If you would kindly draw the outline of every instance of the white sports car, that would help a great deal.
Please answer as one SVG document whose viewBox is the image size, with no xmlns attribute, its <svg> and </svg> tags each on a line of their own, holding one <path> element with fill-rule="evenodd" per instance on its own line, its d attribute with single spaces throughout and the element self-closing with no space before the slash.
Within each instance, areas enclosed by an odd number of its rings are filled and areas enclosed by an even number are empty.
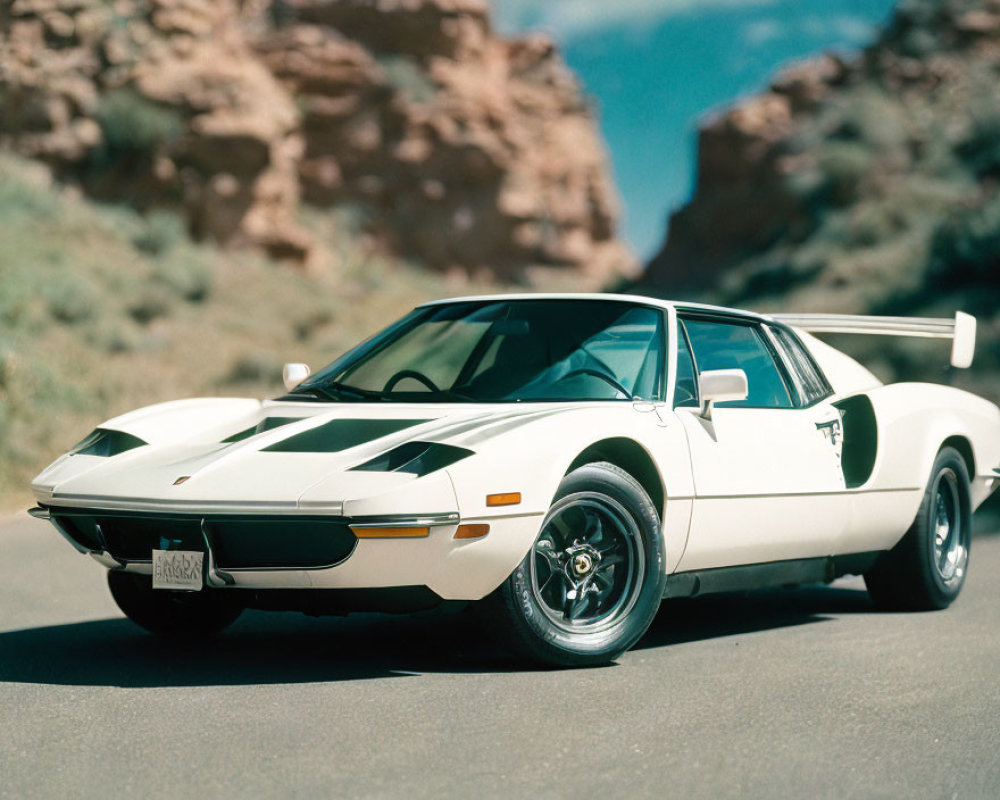
<svg viewBox="0 0 1000 800">
<path fill-rule="evenodd" d="M 287 394 L 275 400 L 193 399 L 156 405 L 107 421 L 34 479 L 35 515 L 50 520 L 70 543 L 108 568 L 111 593 L 126 615 L 152 632 L 176 636 L 211 634 L 231 623 L 245 607 L 318 613 L 422 610 L 444 601 L 475 601 L 512 647 L 532 659 L 561 666 L 611 661 L 634 644 L 648 628 L 662 599 L 766 586 L 829 581 L 846 574 L 862 574 L 877 606 L 898 609 L 946 608 L 959 593 L 968 569 L 972 513 L 1000 481 L 1000 408 L 953 387 L 917 383 L 882 385 L 868 370 L 807 332 L 854 332 L 953 338 L 952 365 L 970 365 L 976 321 L 802 315 L 770 317 L 734 310 L 615 295 L 521 295 L 461 299 L 423 305 L 310 377 L 305 365 L 286 366 Z"/>
</svg>

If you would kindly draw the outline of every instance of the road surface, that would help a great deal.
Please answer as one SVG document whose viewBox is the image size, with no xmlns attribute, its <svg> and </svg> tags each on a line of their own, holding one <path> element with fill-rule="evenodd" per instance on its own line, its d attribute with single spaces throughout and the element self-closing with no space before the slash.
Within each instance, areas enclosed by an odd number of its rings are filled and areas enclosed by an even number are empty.
<svg viewBox="0 0 1000 800">
<path fill-rule="evenodd" d="M 666 603 L 647 636 L 615 666 L 577 671 L 524 670 L 492 642 L 472 614 L 312 619 L 300 615 L 247 613 L 212 645 L 177 650 L 143 633 L 121 617 L 107 594 L 101 567 L 75 552 L 46 524 L 21 515 L 0 519 L 0 797 L 400 797 L 551 798 L 632 797 L 818 797 L 997 798 L 1000 792 L 1000 537 L 981 537 L 974 543 L 970 577 L 961 599 L 946 613 L 875 614 L 857 578 L 824 587 Z"/>
</svg>

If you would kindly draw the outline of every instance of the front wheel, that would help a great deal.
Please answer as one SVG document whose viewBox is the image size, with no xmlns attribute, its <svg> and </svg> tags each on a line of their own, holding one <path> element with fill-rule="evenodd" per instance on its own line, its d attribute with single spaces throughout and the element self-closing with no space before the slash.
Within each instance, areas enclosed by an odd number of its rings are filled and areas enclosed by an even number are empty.
<svg viewBox="0 0 1000 800">
<path fill-rule="evenodd" d="M 914 523 L 900 542 L 890 551 L 882 555 L 874 567 L 864 577 L 869 593 L 877 607 L 887 610 L 933 610 L 947 608 L 960 593 L 967 574 L 972 528 L 969 475 L 963 458 L 955 449 L 943 448 L 938 455 L 931 472 L 931 477 Z"/>
<path fill-rule="evenodd" d="M 204 589 L 199 592 L 184 592 L 152 589 L 151 576 L 117 571 L 108 571 L 109 588 L 117 605 L 128 618 L 148 631 L 161 636 L 177 639 L 202 639 L 216 634 L 234 622 L 244 610 L 236 598 L 220 590 Z"/>
<path fill-rule="evenodd" d="M 645 491 L 628 473 L 609 463 L 593 463 L 577 469 L 563 479 L 533 547 L 507 580 L 484 602 L 492 621 L 510 647 L 532 661 L 559 666 L 586 666 L 610 662 L 634 645 L 649 627 L 659 607 L 664 581 L 664 549 L 658 513 Z"/>
</svg>

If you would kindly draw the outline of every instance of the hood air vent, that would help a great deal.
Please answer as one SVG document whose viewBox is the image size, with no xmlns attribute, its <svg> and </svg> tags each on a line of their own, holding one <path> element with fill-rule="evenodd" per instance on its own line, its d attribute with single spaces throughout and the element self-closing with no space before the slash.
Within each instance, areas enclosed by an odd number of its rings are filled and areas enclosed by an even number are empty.
<svg viewBox="0 0 1000 800">
<path fill-rule="evenodd" d="M 399 446 L 351 469 L 355 471 L 400 472 L 413 474 L 419 477 L 443 468 L 472 455 L 473 451 L 462 448 L 437 443 L 414 441 Z"/>
</svg>

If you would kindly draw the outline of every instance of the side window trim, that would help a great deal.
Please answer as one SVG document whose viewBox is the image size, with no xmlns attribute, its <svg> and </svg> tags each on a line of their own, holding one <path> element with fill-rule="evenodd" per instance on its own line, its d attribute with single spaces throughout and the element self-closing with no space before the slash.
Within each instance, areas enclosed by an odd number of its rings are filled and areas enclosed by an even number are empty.
<svg viewBox="0 0 1000 800">
<path fill-rule="evenodd" d="M 666 309 L 662 309 L 659 325 L 660 331 L 659 355 L 655 385 L 655 395 L 650 401 L 657 403 L 666 402 L 669 379 L 670 354 L 669 350 L 670 340 L 670 320 Z"/>
<path fill-rule="evenodd" d="M 802 379 L 783 343 L 779 339 L 770 325 L 763 325 L 764 334 L 777 364 L 794 399 L 793 405 L 797 408 L 805 407 L 807 403 L 807 396 Z"/>
<path fill-rule="evenodd" d="M 676 405 L 676 375 L 674 389 L 670 399 L 672 408 L 701 408 L 701 404 L 699 380 L 699 372 L 696 355 L 690 341 L 684 321 L 679 314 L 677 320 L 677 345 L 673 351 L 676 355 L 677 361 L 677 375 L 680 371 L 680 349 L 681 339 L 685 344 L 687 352 L 690 358 L 694 374 L 694 405 Z"/>
<path fill-rule="evenodd" d="M 803 388 L 801 408 L 810 408 L 827 399 L 835 393 L 832 386 L 812 354 L 797 335 L 789 326 L 779 323 L 769 323 L 767 326 L 772 336 L 780 342 L 780 337 L 771 332 L 771 328 L 787 336 L 791 344 L 806 361 L 822 386 L 822 393 L 811 400 L 807 397 L 798 369 L 795 365 L 795 359 L 793 354 L 787 352 L 787 348 L 782 344 L 782 349 L 787 353 L 789 372 L 797 376 L 797 382 L 801 383 Z"/>
<path fill-rule="evenodd" d="M 762 320 L 743 316 L 736 313 L 732 314 L 721 312 L 694 310 L 694 311 L 678 311 L 678 327 L 688 320 L 733 325 L 739 325 L 755 330 L 757 337 L 774 363 L 779 378 L 782 382 L 789 398 L 790 406 L 739 406 L 732 410 L 796 410 L 802 407 L 798 401 L 799 397 L 797 385 L 793 384 L 789 371 L 771 340 L 771 335 L 761 330 L 766 327 Z M 696 386 L 699 382 L 701 373 L 697 361 L 697 356 L 687 337 L 696 376 Z"/>
</svg>

